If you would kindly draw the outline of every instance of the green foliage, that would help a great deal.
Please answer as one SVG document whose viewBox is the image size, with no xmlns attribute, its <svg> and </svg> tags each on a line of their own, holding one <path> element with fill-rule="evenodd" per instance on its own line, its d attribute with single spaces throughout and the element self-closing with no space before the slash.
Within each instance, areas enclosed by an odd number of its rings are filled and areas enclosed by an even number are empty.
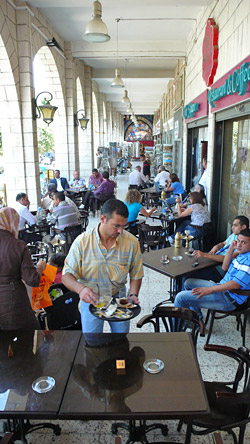
<svg viewBox="0 0 250 444">
<path fill-rule="evenodd" d="M 38 146 L 39 154 L 45 154 L 52 151 L 53 153 L 54 151 L 54 137 L 51 129 L 38 128 Z"/>
</svg>

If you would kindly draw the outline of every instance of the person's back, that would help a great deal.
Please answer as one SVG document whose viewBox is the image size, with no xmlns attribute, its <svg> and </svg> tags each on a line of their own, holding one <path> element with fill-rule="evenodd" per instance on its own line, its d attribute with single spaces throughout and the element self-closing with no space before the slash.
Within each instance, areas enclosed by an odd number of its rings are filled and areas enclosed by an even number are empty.
<svg viewBox="0 0 250 444">
<path fill-rule="evenodd" d="M 78 219 L 77 214 L 73 206 L 68 203 L 69 202 L 63 201 L 65 202 L 61 202 L 58 206 L 53 209 L 53 216 L 55 216 L 57 220 L 56 224 L 56 228 L 60 230 L 64 230 L 66 227 L 78 225 Z"/>
</svg>

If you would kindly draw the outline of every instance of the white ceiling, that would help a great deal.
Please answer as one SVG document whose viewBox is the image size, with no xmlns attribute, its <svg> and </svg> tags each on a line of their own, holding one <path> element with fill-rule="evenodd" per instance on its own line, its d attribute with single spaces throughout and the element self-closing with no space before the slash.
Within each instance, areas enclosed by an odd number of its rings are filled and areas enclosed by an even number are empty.
<svg viewBox="0 0 250 444">
<path fill-rule="evenodd" d="M 124 89 L 112 88 L 110 85 L 114 77 L 114 68 L 120 67 L 122 77 L 125 83 L 135 114 L 152 114 L 158 109 L 163 94 L 167 89 L 168 80 L 173 77 L 175 65 L 178 59 L 185 57 L 187 36 L 196 25 L 196 19 L 202 7 L 212 4 L 214 0 L 101 0 L 103 13 L 102 18 L 106 25 L 111 38 L 109 42 L 100 44 L 88 43 L 82 39 L 86 24 L 92 19 L 92 0 L 32 0 L 28 0 L 27 4 L 38 8 L 61 37 L 66 41 L 71 41 L 73 56 L 84 60 L 85 63 L 93 68 L 93 79 L 99 84 L 99 91 L 105 93 L 108 101 L 111 101 L 116 109 L 125 114 L 127 108 L 120 102 L 124 94 Z M 121 18 L 118 25 L 118 67 L 117 64 L 117 27 L 116 18 Z M 154 18 L 158 20 L 146 20 Z M 174 20 L 162 20 L 166 18 Z"/>
</svg>

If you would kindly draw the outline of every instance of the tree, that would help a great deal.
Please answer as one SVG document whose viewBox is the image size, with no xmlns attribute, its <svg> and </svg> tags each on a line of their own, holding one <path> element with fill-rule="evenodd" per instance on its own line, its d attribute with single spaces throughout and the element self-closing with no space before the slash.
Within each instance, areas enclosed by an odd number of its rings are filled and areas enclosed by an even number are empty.
<svg viewBox="0 0 250 444">
<path fill-rule="evenodd" d="M 53 153 L 54 151 L 54 137 L 52 132 L 50 129 L 38 128 L 38 146 L 39 154 L 45 154 L 52 151 Z"/>
</svg>

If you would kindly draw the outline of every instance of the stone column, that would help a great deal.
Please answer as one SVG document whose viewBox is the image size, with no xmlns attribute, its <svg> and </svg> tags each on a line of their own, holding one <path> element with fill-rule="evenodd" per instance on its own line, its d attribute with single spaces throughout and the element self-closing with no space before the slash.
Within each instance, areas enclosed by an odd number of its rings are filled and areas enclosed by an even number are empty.
<svg viewBox="0 0 250 444">
<path fill-rule="evenodd" d="M 74 127 L 74 110 L 76 110 L 77 103 L 76 96 L 75 68 L 75 65 L 73 61 L 70 42 L 65 42 L 65 53 L 66 59 L 65 63 L 66 81 L 66 112 L 67 130 L 68 145 L 69 163 L 69 179 L 73 178 L 73 172 L 75 169 L 79 169 L 79 161 L 78 138 L 78 132 L 77 127 Z"/>
<path fill-rule="evenodd" d="M 92 110 L 92 93 L 91 72 L 91 68 L 88 66 L 84 66 L 85 74 L 84 90 L 85 106 L 85 113 L 86 117 L 90 119 L 87 128 L 84 132 L 84 139 L 83 143 L 79 147 L 79 160 L 81 175 L 87 180 L 91 172 L 94 164 L 93 153 L 93 133 Z"/>
</svg>

